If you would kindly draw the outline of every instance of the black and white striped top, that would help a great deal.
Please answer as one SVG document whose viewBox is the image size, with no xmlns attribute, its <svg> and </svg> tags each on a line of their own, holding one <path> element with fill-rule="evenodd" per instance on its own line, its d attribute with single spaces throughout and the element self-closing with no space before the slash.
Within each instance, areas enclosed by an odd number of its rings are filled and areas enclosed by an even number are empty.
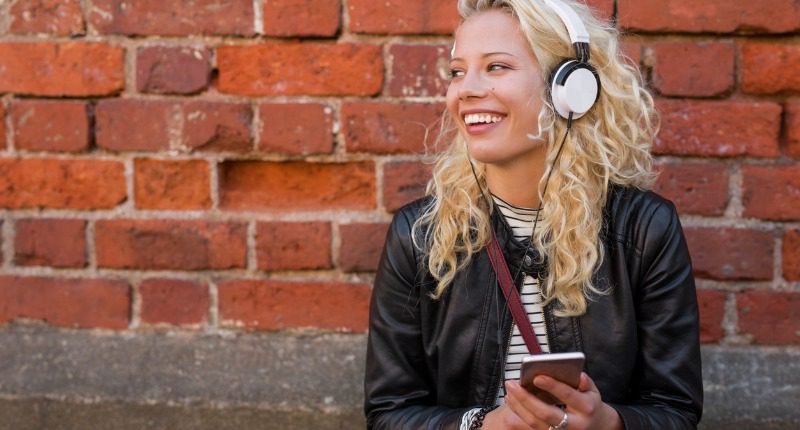
<svg viewBox="0 0 800 430">
<path fill-rule="evenodd" d="M 528 315 L 542 351 L 548 354 L 549 348 L 543 316 L 542 298 L 538 280 L 527 274 L 524 277 L 521 295 L 523 306 Z M 510 204 L 493 195 L 496 206 L 505 218 L 507 222 L 512 229 L 515 239 L 524 243 L 532 237 L 534 222 L 538 213 L 538 209 L 521 208 Z M 514 323 L 506 360 L 504 381 L 519 380 L 522 358 L 529 354 L 528 350 L 518 328 Z M 467 412 L 462 418 L 460 430 L 468 430 L 474 417 L 480 409 L 474 409 Z M 504 382 L 501 382 L 496 401 L 497 406 L 503 404 L 505 395 Z"/>
</svg>

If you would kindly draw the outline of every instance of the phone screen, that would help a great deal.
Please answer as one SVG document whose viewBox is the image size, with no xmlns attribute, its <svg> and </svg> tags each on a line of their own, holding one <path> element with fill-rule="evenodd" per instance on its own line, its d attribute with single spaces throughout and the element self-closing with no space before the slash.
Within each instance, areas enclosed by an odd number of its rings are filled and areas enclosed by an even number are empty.
<svg viewBox="0 0 800 430">
<path fill-rule="evenodd" d="M 549 393 L 540 389 L 533 384 L 533 379 L 538 375 L 543 374 L 552 377 L 577 389 L 580 381 L 580 377 L 585 359 L 585 355 L 581 352 L 571 352 L 569 353 L 558 353 L 534 355 L 523 358 L 521 373 L 520 384 L 526 389 L 544 401 L 551 404 L 558 405 L 563 403 Z"/>
</svg>

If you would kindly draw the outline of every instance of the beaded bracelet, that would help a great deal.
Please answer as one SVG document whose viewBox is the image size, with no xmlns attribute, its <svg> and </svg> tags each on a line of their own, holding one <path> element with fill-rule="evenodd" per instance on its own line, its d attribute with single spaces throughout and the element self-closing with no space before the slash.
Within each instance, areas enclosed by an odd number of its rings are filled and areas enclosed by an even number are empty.
<svg viewBox="0 0 800 430">
<path fill-rule="evenodd" d="M 469 430 L 478 430 L 482 428 L 483 422 L 487 414 L 498 407 L 498 405 L 493 405 L 495 406 L 485 407 L 481 408 L 479 412 L 473 417 L 472 423 L 469 428 Z"/>
</svg>

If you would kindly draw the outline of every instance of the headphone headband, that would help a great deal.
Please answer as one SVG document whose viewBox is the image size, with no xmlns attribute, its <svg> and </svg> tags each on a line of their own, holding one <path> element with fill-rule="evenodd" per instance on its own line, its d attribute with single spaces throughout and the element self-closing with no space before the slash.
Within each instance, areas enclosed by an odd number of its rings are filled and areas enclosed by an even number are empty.
<svg viewBox="0 0 800 430">
<path fill-rule="evenodd" d="M 590 40 L 588 32 L 581 20 L 573 9 L 559 0 L 542 0 L 555 11 L 565 25 L 569 34 L 571 42 L 574 44 L 579 43 L 589 43 Z"/>
</svg>

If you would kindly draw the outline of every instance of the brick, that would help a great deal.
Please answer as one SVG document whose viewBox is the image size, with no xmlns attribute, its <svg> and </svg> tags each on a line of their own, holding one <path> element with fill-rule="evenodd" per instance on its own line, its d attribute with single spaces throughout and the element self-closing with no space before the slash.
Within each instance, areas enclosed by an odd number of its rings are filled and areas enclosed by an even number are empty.
<svg viewBox="0 0 800 430">
<path fill-rule="evenodd" d="M 149 279 L 142 282 L 139 288 L 141 299 L 141 321 L 146 324 L 164 324 L 184 326 L 202 324 L 208 320 L 210 298 L 207 284 L 189 281 L 170 279 Z"/>
<path fill-rule="evenodd" d="M 785 123 L 784 127 L 786 131 L 786 136 L 784 150 L 785 154 L 791 157 L 800 158 L 800 100 L 794 100 L 787 103 L 785 107 Z M 2 141 L 2 137 L 0 137 L 0 142 Z M 1 125 L 0 130 L 2 130 Z"/>
<path fill-rule="evenodd" d="M 134 165 L 134 184 L 135 206 L 140 209 L 174 209 L 178 210 L 193 209 L 207 209 L 211 207 L 210 184 L 210 172 L 208 162 L 204 160 L 170 160 L 136 159 Z"/>
<path fill-rule="evenodd" d="M 14 264 L 21 266 L 46 266 L 62 268 L 80 268 L 87 266 L 86 243 L 85 236 L 86 220 L 70 219 L 24 219 L 16 222 L 16 226 Z"/>
<path fill-rule="evenodd" d="M 259 105 L 260 128 L 259 132 L 260 142 L 257 148 L 262 151 L 305 155 L 331 153 L 334 145 L 332 108 L 324 104 L 316 103 L 270 103 Z"/>
<path fill-rule="evenodd" d="M 427 96 L 444 96 L 446 92 L 449 82 L 448 76 L 449 70 L 450 45 L 438 44 L 434 45 L 418 44 L 395 44 L 390 47 L 389 54 L 391 61 L 391 77 L 388 87 L 389 95 L 396 97 Z"/>
<path fill-rule="evenodd" d="M 686 236 L 695 275 L 699 277 L 723 280 L 770 280 L 773 276 L 773 258 L 774 240 L 772 232 L 738 228 L 690 227 L 685 229 Z"/>
<path fill-rule="evenodd" d="M 741 84 L 743 92 L 751 94 L 775 94 L 785 91 L 800 92 L 800 76 L 796 72 L 800 67 L 800 46 L 794 45 L 782 45 L 771 43 L 753 43 L 744 43 L 741 48 Z"/>
<path fill-rule="evenodd" d="M 103 268 L 126 269 L 159 269 L 190 270 L 243 268 L 246 264 L 246 225 L 241 223 L 210 222 L 197 220 L 132 220 L 116 219 L 96 221 L 95 230 L 95 243 L 98 266 Z"/>
<path fill-rule="evenodd" d="M 389 162 L 384 165 L 383 184 L 383 202 L 387 211 L 391 212 L 395 211 L 404 205 L 424 195 L 427 183 L 431 176 L 432 166 L 421 162 L 411 161 L 397 161 L 395 162 Z"/>
<path fill-rule="evenodd" d="M 264 11 L 263 26 L 265 35 L 281 37 L 292 36 L 334 36 L 340 27 L 341 4 L 340 0 L 272 0 L 265 4 Z"/>
<path fill-rule="evenodd" d="M 729 157 L 737 156 L 776 157 L 779 152 L 779 138 L 781 123 L 781 107 L 778 103 L 766 102 L 728 101 L 697 101 L 659 100 L 656 105 L 661 114 L 661 130 L 654 143 L 653 152 L 659 154 L 710 156 Z"/>
<path fill-rule="evenodd" d="M 640 42 L 628 41 L 624 39 L 623 40 L 620 46 L 623 55 L 624 55 L 630 59 L 629 62 L 639 68 L 641 67 L 643 46 Z"/>
<path fill-rule="evenodd" d="M 729 173 L 727 167 L 721 164 L 701 162 L 703 163 L 682 163 L 678 164 L 664 163 L 657 166 L 660 174 L 654 188 L 654 191 L 673 201 L 680 213 L 716 216 L 723 215 L 729 201 Z"/>
<path fill-rule="evenodd" d="M 173 149 L 207 151 L 227 151 L 246 152 L 252 149 L 252 140 L 250 136 L 250 125 L 252 121 L 252 111 L 248 105 L 198 101 L 178 102 L 154 100 L 109 99 L 98 102 L 96 110 L 96 140 L 99 147 L 116 151 L 158 151 L 170 148 L 172 142 Z"/>
<path fill-rule="evenodd" d="M 8 42 L 0 43 L 0 93 L 12 93 L 45 96 L 75 96 L 79 97 L 111 95 L 124 89 L 124 48 L 101 42 L 70 41 L 54 43 L 50 42 Z"/>
<path fill-rule="evenodd" d="M 758 290 L 751 290 L 738 293 L 737 298 L 738 322 L 740 334 L 751 335 L 754 343 L 759 344 L 786 345 L 800 345 L 800 293 L 793 292 Z"/>
<path fill-rule="evenodd" d="M 1 276 L 0 281 L 0 323 L 22 318 L 43 320 L 53 325 L 68 327 L 115 329 L 128 329 L 130 310 L 130 294 L 129 287 L 124 281 L 97 279 L 78 279 Z"/>
<path fill-rule="evenodd" d="M 367 330 L 370 289 L 368 285 L 360 284 L 266 281 L 249 281 L 244 280 L 226 282 L 219 285 L 219 309 L 221 325 L 260 330 L 281 330 L 299 328 L 309 328 L 353 332 L 363 332 Z"/>
<path fill-rule="evenodd" d="M 608 21 L 613 17 L 614 7 L 614 0 L 582 0 L 582 2 L 588 5 L 592 10 L 594 16 L 600 19 Z"/>
<path fill-rule="evenodd" d="M 383 1 L 365 0 L 349 0 L 347 10 L 349 17 L 349 29 L 353 33 L 401 34 L 449 34 L 453 33 L 460 20 L 456 5 L 450 0 L 387 0 Z"/>
<path fill-rule="evenodd" d="M 115 161 L 93 160 L 18 159 L 0 158 L 0 207 L 13 209 L 32 208 L 75 209 L 111 209 L 124 201 L 127 196 L 123 163 Z"/>
<path fill-rule="evenodd" d="M 344 43 L 337 44 L 321 43 L 265 43 L 260 45 L 240 46 L 220 46 L 217 50 L 217 64 L 219 72 L 218 87 L 220 92 L 248 96 L 303 95 L 336 96 L 344 95 L 367 96 L 378 94 L 383 86 L 384 66 L 380 47 L 376 45 Z"/>
<path fill-rule="evenodd" d="M 344 272 L 374 272 L 377 268 L 380 257 L 383 249 L 384 239 L 388 230 L 389 224 L 385 223 L 354 223 L 352 224 L 340 225 L 341 245 L 339 251 L 339 265 Z"/>
<path fill-rule="evenodd" d="M 253 118 L 252 108 L 247 104 L 239 103 L 205 102 L 187 102 L 179 105 L 181 144 L 184 150 L 203 151 L 219 151 L 248 152 L 253 149 L 253 142 L 251 136 L 251 126 Z M 178 123 L 173 126 L 178 128 Z"/>
<path fill-rule="evenodd" d="M 7 145 L 6 142 L 6 132 L 5 121 L 6 109 L 4 105 L 0 102 L 0 150 L 6 149 Z"/>
<path fill-rule="evenodd" d="M 59 151 L 74 152 L 86 150 L 89 146 L 89 121 L 87 113 L 87 103 L 82 101 L 19 100 L 12 102 L 10 111 L 14 132 L 14 144 L 17 149 L 36 151 Z"/>
<path fill-rule="evenodd" d="M 726 294 L 721 291 L 714 290 L 698 289 L 697 294 L 700 318 L 700 339 L 701 343 L 718 343 L 722 338 L 724 334 L 722 324 L 725 312 L 725 308 Z"/>
<path fill-rule="evenodd" d="M 797 31 L 800 27 L 800 6 L 793 0 L 767 0 L 759 2 L 731 2 L 727 0 L 706 0 L 702 2 L 691 0 L 617 0 L 617 21 L 621 30 L 652 32 L 726 33 L 781 33 Z"/>
<path fill-rule="evenodd" d="M 182 36 L 193 35 L 224 35 L 251 36 L 255 34 L 253 0 L 180 0 L 172 1 L 150 0 L 93 0 L 88 19 L 91 25 L 101 34 Z"/>
<path fill-rule="evenodd" d="M 342 124 L 347 150 L 351 152 L 368 152 L 384 154 L 413 153 L 424 153 L 426 146 L 432 146 L 436 141 L 439 126 L 438 122 L 444 108 L 442 104 L 420 103 L 399 104 L 368 102 L 345 102 L 342 107 Z"/>
<path fill-rule="evenodd" d="M 256 255 L 259 269 L 268 271 L 283 270 L 303 270 L 328 269 L 332 268 L 331 246 L 332 240 L 331 225 L 327 222 L 267 222 L 257 224 L 256 247 Z"/>
<path fill-rule="evenodd" d="M 800 165 L 775 166 L 771 165 L 767 166 L 747 165 L 742 167 L 742 204 L 744 208 L 743 216 L 774 220 L 800 220 Z"/>
<path fill-rule="evenodd" d="M 782 265 L 783 275 L 786 280 L 793 281 L 800 281 L 800 229 L 787 229 L 784 233 L 782 250 L 783 258 Z"/>
<path fill-rule="evenodd" d="M 342 163 L 268 162 L 244 161 L 226 161 L 220 165 L 220 191 L 222 206 L 227 209 L 315 210 L 350 209 L 373 209 L 376 205 L 375 165 L 370 161 Z"/>
<path fill-rule="evenodd" d="M 662 94 L 672 96 L 705 97 L 720 96 L 730 91 L 734 84 L 734 58 L 735 54 L 733 45 L 725 42 L 717 42 L 705 41 L 703 42 L 663 42 L 655 45 L 654 87 Z"/>
<path fill-rule="evenodd" d="M 138 92 L 158 94 L 192 94 L 204 91 L 210 83 L 211 71 L 210 59 L 211 53 L 207 48 L 179 47 L 148 47 L 137 50 L 136 71 L 136 83 Z"/>
<path fill-rule="evenodd" d="M 19 1 L 12 5 L 10 12 L 10 22 L 9 31 L 14 34 L 46 34 L 64 36 L 85 34 L 85 25 L 79 0 L 27 0 Z"/>
<path fill-rule="evenodd" d="M 156 151 L 169 149 L 171 118 L 174 114 L 175 106 L 172 102 L 164 101 L 148 101 L 124 99 L 109 99 L 100 101 L 96 107 L 96 144 L 101 148 L 116 151 Z"/>
</svg>

